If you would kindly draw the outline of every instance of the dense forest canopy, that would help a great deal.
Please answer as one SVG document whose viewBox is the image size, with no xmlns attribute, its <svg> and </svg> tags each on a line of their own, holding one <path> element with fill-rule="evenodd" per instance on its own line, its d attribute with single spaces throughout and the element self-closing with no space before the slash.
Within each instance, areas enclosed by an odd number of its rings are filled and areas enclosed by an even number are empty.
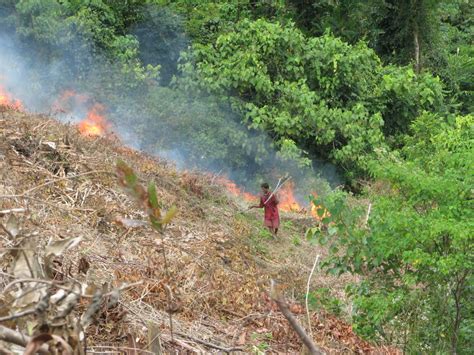
<svg viewBox="0 0 474 355">
<path fill-rule="evenodd" d="M 358 213 L 340 190 L 319 200 L 331 211 L 329 237 L 335 255 L 325 263 L 333 273 L 350 272 L 363 275 L 363 282 L 350 290 L 355 303 L 353 323 L 361 335 L 377 341 L 391 342 L 410 352 L 438 352 L 468 353 L 474 346 L 472 252 L 473 212 L 474 46 L 474 6 L 470 0 L 327 0 L 311 1 L 277 0 L 273 1 L 143 0 L 118 1 L 106 0 L 11 0 L 0 3 L 0 45 L 11 50 L 0 60 L 9 64 L 21 57 L 22 69 L 17 64 L 7 69 L 13 72 L 26 69 L 26 76 L 10 76 L 2 66 L 0 74 L 13 87 L 22 85 L 35 94 L 35 102 L 71 87 L 106 103 L 117 126 L 125 127 L 141 149 L 164 152 L 186 165 L 215 170 L 228 169 L 240 183 L 252 182 L 272 172 L 273 166 L 281 165 L 298 172 L 308 184 L 315 170 L 333 164 L 352 191 L 372 201 L 372 214 L 367 226 L 360 227 Z M 308 235 L 326 243 L 327 235 L 316 229 Z"/>
</svg>

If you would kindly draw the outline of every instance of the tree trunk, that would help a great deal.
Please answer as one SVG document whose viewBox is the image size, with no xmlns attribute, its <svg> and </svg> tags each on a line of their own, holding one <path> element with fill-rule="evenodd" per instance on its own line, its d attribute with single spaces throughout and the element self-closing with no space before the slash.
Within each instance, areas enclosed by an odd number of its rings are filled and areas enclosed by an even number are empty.
<svg viewBox="0 0 474 355">
<path fill-rule="evenodd" d="M 414 30 L 413 34 L 414 38 L 414 51 L 415 67 L 415 71 L 417 74 L 420 73 L 421 68 L 420 57 L 420 48 L 419 39 L 418 24 L 419 23 L 415 22 Z"/>
<path fill-rule="evenodd" d="M 453 333 L 451 339 L 451 354 L 457 354 L 458 336 L 460 326 L 462 318 L 461 305 L 462 296 L 465 286 L 465 282 L 467 275 L 467 271 L 456 281 L 456 287 L 453 293 L 455 305 L 455 315 L 453 327 Z"/>
</svg>

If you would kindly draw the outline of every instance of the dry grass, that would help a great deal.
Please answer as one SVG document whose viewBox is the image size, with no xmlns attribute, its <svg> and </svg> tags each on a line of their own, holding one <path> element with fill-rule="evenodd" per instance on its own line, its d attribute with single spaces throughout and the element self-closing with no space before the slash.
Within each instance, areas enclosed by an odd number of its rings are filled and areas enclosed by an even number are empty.
<svg viewBox="0 0 474 355">
<path fill-rule="evenodd" d="M 123 291 L 119 305 L 111 310 L 103 310 L 88 331 L 89 352 L 103 352 L 112 348 L 139 347 L 148 350 L 147 330 L 152 324 L 160 329 L 162 346 L 168 351 L 209 352 L 219 350 L 209 345 L 224 348 L 238 347 L 249 353 L 255 346 L 274 351 L 295 352 L 301 350 L 301 344 L 266 295 L 269 278 L 277 279 L 290 298 L 301 296 L 314 256 L 325 252 L 307 244 L 303 237 L 304 229 L 312 223 L 306 216 L 289 215 L 284 218 L 294 224 L 283 230 L 282 241 L 256 241 L 268 251 L 260 254 L 249 241 L 262 231 L 255 214 L 239 212 L 240 203 L 228 198 L 224 190 L 211 176 L 192 172 L 178 172 L 172 164 L 124 147 L 114 138 L 90 138 L 81 136 L 74 127 L 63 125 L 49 118 L 8 111 L 0 119 L 0 209 L 23 208 L 27 212 L 20 214 L 22 228 L 29 233 L 37 232 L 37 252 L 41 253 L 48 240 L 79 236 L 84 237 L 79 247 L 55 260 L 55 278 L 60 279 L 73 278 L 88 285 L 92 289 L 106 286 L 111 289 L 125 283 L 144 282 L 140 285 Z M 160 199 L 166 208 L 176 204 L 179 213 L 161 237 L 147 227 L 127 228 L 120 222 L 122 218 L 146 220 L 144 213 L 119 189 L 114 173 L 115 163 L 119 158 L 127 162 L 144 181 L 155 181 Z M 334 353 L 371 352 L 389 352 L 358 339 L 347 324 L 324 312 L 314 315 L 313 332 L 319 345 Z M 347 279 L 338 280 L 317 273 L 311 288 L 329 287 L 342 297 L 342 289 Z M 173 327 L 175 341 L 171 339 L 166 288 L 171 289 L 173 298 Z M 165 247 L 170 273 L 165 272 L 162 251 Z M 302 308 L 295 303 L 293 309 L 303 319 Z M 4 257 L 1 262 L 5 271 L 11 261 Z M 293 236 L 301 238 L 301 245 L 292 245 Z M 4 238 L 0 243 L 3 248 L 8 248 Z M 4 277 L 3 286 L 10 280 Z"/>
</svg>

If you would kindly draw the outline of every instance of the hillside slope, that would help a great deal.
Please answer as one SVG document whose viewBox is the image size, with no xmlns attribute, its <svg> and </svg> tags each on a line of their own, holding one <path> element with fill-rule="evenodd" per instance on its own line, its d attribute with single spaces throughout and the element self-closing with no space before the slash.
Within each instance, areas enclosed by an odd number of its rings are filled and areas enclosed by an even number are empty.
<svg viewBox="0 0 474 355">
<path fill-rule="evenodd" d="M 51 118 L 5 110 L 0 117 L 0 211 L 2 260 L 0 314 L 4 326 L 33 335 L 45 330 L 73 342 L 69 326 L 95 302 L 98 307 L 86 331 L 88 352 L 99 352 L 138 347 L 144 353 L 156 352 L 157 337 L 165 351 L 211 352 L 216 351 L 264 351 L 299 352 L 302 344 L 267 296 L 269 279 L 277 279 L 289 297 L 292 309 L 304 323 L 304 310 L 300 305 L 308 273 L 315 255 L 325 253 L 304 242 L 304 230 L 314 222 L 305 215 L 284 215 L 282 236 L 279 241 L 268 240 L 261 226 L 259 212 L 246 213 L 238 201 L 232 200 L 212 175 L 177 171 L 172 164 L 127 148 L 114 138 L 93 138 L 82 136 L 75 127 L 61 124 Z M 146 216 L 120 188 L 114 173 L 118 158 L 128 163 L 144 183 L 154 181 L 165 210 L 174 204 L 179 212 L 161 237 L 144 223 Z M 313 315 L 313 333 L 317 342 L 330 353 L 385 352 L 389 350 L 372 346 L 356 337 L 348 324 L 321 310 Z M 50 279 L 48 293 L 53 294 L 70 284 L 81 284 L 82 294 L 64 323 L 51 316 L 56 305 L 51 301 L 42 312 L 37 309 L 26 316 L 11 318 L 12 314 L 34 308 L 41 298 L 29 283 L 42 277 Z M 80 244 L 49 259 L 46 244 L 81 236 Z M 326 286 L 336 293 L 341 292 L 344 281 L 317 274 L 311 288 Z M 117 288 L 126 284 L 121 290 L 118 302 L 111 302 Z M 172 313 L 173 335 L 168 311 Z M 25 297 L 26 290 L 37 297 Z"/>
</svg>

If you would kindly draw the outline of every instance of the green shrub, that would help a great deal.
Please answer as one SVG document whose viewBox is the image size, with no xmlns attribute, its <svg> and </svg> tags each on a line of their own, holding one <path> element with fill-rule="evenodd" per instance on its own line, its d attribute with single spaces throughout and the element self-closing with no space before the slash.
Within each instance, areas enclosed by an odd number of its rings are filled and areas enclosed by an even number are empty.
<svg viewBox="0 0 474 355">
<path fill-rule="evenodd" d="M 351 289 L 350 293 L 354 299 L 354 327 L 360 334 L 373 339 L 382 339 L 402 344 L 407 352 L 438 352 L 467 353 L 474 345 L 472 341 L 473 305 L 469 300 L 474 286 L 473 229 L 474 212 L 472 194 L 474 163 L 473 145 L 474 141 L 474 116 L 461 116 L 444 119 L 432 114 L 423 114 L 411 126 L 411 135 L 405 138 L 406 147 L 399 151 L 391 153 L 380 152 L 379 160 L 370 163 L 370 170 L 382 186 L 368 191 L 367 196 L 372 202 L 371 215 L 366 226 L 366 208 L 352 208 L 342 193 L 334 194 L 324 202 L 332 216 L 325 221 L 331 224 L 326 234 L 315 228 L 309 235 L 328 245 L 333 254 L 324 266 L 336 274 L 347 272 L 363 275 L 363 282 Z"/>
</svg>

